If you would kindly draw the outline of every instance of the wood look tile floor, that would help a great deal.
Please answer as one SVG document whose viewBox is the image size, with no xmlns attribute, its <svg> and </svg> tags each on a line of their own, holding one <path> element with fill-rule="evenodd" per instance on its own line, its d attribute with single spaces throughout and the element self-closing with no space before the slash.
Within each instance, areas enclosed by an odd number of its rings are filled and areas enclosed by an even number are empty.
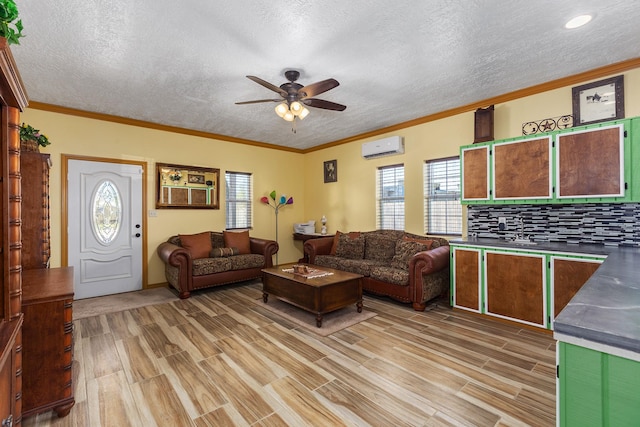
<svg viewBox="0 0 640 427">
<path fill-rule="evenodd" d="M 198 292 L 189 299 L 75 320 L 74 367 L 75 405 L 69 416 L 59 419 L 51 411 L 23 419 L 23 426 L 262 426 L 555 426 L 555 342 L 551 335 L 482 318 L 438 304 L 429 305 L 426 312 L 415 312 L 410 306 L 365 295 L 365 309 L 377 312 L 377 316 L 324 338 L 295 325 L 260 307 L 261 284 L 249 284 Z"/>
</svg>

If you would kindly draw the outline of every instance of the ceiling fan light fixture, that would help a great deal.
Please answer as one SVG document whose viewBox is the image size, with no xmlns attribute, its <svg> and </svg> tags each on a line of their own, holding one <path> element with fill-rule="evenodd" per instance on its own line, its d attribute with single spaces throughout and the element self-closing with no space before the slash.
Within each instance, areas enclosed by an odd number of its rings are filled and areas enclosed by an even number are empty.
<svg viewBox="0 0 640 427">
<path fill-rule="evenodd" d="M 300 114 L 304 107 L 303 106 L 300 102 L 296 101 L 295 101 L 290 104 L 290 107 L 289 107 L 292 113 L 297 116 Z"/>
<path fill-rule="evenodd" d="M 286 121 L 290 122 L 294 121 L 295 117 L 295 116 L 291 111 L 287 111 L 282 118 Z"/>
<path fill-rule="evenodd" d="M 305 107 L 303 105 L 302 109 L 298 115 L 298 117 L 301 121 L 302 120 L 308 115 L 310 111 Z"/>
<path fill-rule="evenodd" d="M 278 116 L 282 118 L 284 118 L 285 114 L 290 111 L 289 110 L 286 104 L 287 103 L 280 103 L 275 107 L 275 111 Z"/>
</svg>

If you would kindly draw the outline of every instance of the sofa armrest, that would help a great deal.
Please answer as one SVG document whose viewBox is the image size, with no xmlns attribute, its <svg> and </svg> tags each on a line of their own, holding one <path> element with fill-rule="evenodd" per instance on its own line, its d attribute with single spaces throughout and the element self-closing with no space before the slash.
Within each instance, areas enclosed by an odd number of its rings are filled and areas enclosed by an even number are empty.
<svg viewBox="0 0 640 427">
<path fill-rule="evenodd" d="M 250 237 L 250 245 L 251 253 L 256 254 L 262 254 L 265 258 L 265 268 L 269 268 L 273 266 L 273 261 L 272 257 L 278 252 L 279 246 L 277 242 L 273 240 L 263 239 L 262 238 Z"/>
<path fill-rule="evenodd" d="M 449 245 L 444 245 L 427 251 L 419 252 L 410 259 L 409 264 L 409 271 L 419 272 L 420 275 L 424 275 L 440 271 L 448 267 L 450 262 L 449 257 Z"/>
<path fill-rule="evenodd" d="M 308 257 L 310 265 L 315 263 L 315 257 L 318 255 L 326 255 L 330 254 L 333 243 L 334 237 L 320 237 L 322 238 L 309 239 L 304 242 L 303 248 L 304 252 Z"/>
<path fill-rule="evenodd" d="M 184 248 L 177 245 L 172 244 L 168 242 L 164 242 L 159 245 L 157 249 L 157 253 L 162 261 L 170 265 L 177 267 L 187 266 L 190 267 L 192 263 L 192 259 L 190 253 Z"/>
</svg>

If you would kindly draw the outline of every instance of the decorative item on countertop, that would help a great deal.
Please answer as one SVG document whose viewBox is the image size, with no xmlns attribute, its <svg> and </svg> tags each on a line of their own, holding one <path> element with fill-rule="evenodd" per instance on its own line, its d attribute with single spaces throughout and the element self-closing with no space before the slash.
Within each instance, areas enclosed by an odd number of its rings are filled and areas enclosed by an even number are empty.
<svg viewBox="0 0 640 427">
<path fill-rule="evenodd" d="M 45 147 L 51 144 L 49 140 L 47 136 L 40 132 L 40 130 L 36 129 L 29 125 L 22 123 L 20 130 L 20 145 L 22 151 L 39 151 L 39 146 Z"/>
<path fill-rule="evenodd" d="M 22 21 L 18 19 L 19 13 L 16 5 L 13 0 L 0 0 L 0 37 L 4 37 L 9 45 L 14 44 L 19 44 L 19 38 L 23 37 L 22 31 L 23 29 Z"/>
<path fill-rule="evenodd" d="M 327 233 L 327 226 L 326 228 L 327 219 L 325 215 L 324 214 L 321 218 L 322 227 L 321 228 L 321 233 L 322 235 L 326 235 Z"/>
<path fill-rule="evenodd" d="M 283 194 L 277 202 L 276 199 L 276 192 L 274 189 L 269 195 L 269 197 L 265 196 L 260 198 L 261 203 L 266 204 L 270 206 L 274 209 L 275 213 L 275 217 L 276 235 L 275 240 L 277 244 L 278 241 L 278 213 L 280 208 L 284 206 L 293 204 L 293 197 L 288 198 Z M 278 263 L 278 255 L 276 252 L 276 266 Z"/>
</svg>

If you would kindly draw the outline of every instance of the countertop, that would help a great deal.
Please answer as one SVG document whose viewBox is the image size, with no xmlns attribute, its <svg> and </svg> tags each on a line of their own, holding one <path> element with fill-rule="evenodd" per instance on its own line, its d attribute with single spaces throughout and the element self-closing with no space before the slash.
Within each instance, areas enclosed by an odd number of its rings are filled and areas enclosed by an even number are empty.
<svg viewBox="0 0 640 427">
<path fill-rule="evenodd" d="M 539 243 L 535 245 L 521 245 L 498 239 L 471 238 L 452 240 L 452 244 L 547 252 L 601 255 L 608 257 L 556 318 L 554 322 L 554 337 L 561 341 L 569 341 L 598 350 L 620 355 L 626 357 L 640 358 L 640 248 L 554 243 Z"/>
</svg>

